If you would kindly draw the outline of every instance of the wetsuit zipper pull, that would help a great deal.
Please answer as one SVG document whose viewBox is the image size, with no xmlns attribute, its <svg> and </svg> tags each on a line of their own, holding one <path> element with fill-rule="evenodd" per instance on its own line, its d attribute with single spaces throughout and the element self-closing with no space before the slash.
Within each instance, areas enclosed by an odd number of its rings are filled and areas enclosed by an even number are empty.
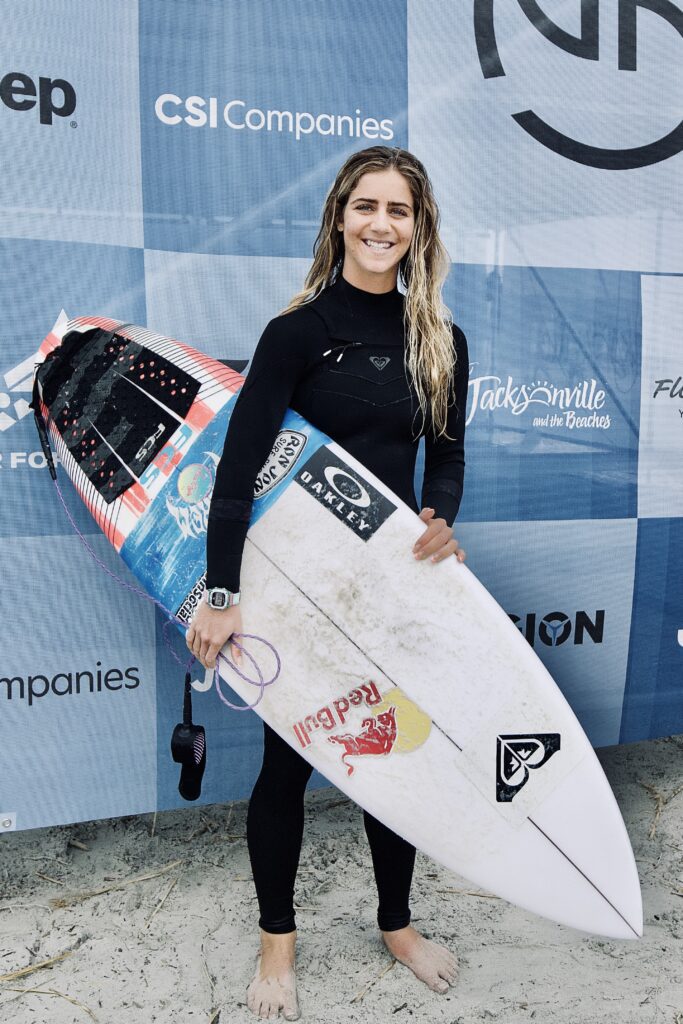
<svg viewBox="0 0 683 1024">
<path fill-rule="evenodd" d="M 363 344 L 362 342 L 353 342 L 342 346 L 338 346 L 329 349 L 323 353 L 323 357 L 327 356 L 341 348 L 342 350 L 339 355 L 335 361 L 339 363 L 345 353 L 345 350 L 350 347 L 355 347 L 359 346 Z"/>
</svg>

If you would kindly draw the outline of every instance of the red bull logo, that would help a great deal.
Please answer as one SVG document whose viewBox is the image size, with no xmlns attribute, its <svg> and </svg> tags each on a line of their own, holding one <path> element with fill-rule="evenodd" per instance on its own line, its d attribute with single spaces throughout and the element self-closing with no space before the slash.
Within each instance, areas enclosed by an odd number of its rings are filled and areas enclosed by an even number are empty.
<svg viewBox="0 0 683 1024">
<path fill-rule="evenodd" d="M 347 763 L 347 758 L 351 756 L 378 755 L 386 755 L 391 753 L 397 737 L 396 712 L 395 706 L 391 706 L 388 710 L 377 715 L 364 719 L 362 723 L 363 731 L 357 735 L 349 733 L 327 737 L 328 742 L 342 745 L 344 749 L 342 760 L 350 777 L 354 771 L 354 766 Z"/>
<path fill-rule="evenodd" d="M 345 723 L 346 717 L 352 707 L 357 707 L 363 704 L 370 707 L 380 704 L 382 700 L 382 696 L 374 682 L 368 682 L 333 701 L 332 706 L 326 705 L 293 726 L 294 732 L 301 747 L 305 748 L 311 743 L 311 733 L 321 728 L 326 731 L 330 731 Z"/>
<path fill-rule="evenodd" d="M 431 729 L 431 718 L 398 687 L 391 688 L 386 696 L 380 693 L 375 683 L 369 681 L 294 724 L 293 729 L 301 748 L 308 747 L 317 731 L 330 744 L 343 748 L 341 759 L 350 777 L 356 768 L 349 762 L 349 758 L 408 753 L 423 745 L 428 739 Z M 373 708 L 372 713 L 364 716 L 354 729 L 353 718 L 358 723 L 361 706 Z M 339 725 L 345 725 L 347 715 L 352 719 L 344 732 L 339 731 Z"/>
</svg>

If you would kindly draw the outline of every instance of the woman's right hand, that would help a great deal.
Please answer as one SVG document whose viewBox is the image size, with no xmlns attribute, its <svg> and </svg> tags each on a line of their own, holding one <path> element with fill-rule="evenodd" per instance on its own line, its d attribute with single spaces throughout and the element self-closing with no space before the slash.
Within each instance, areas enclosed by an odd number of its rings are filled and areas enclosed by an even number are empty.
<svg viewBox="0 0 683 1024">
<path fill-rule="evenodd" d="M 202 599 L 193 617 L 186 633 L 186 642 L 189 649 L 206 668 L 214 668 L 217 655 L 232 634 L 243 632 L 241 613 L 239 605 L 226 609 L 213 609 Z M 241 665 L 241 652 L 231 643 L 231 652 L 234 660 Z"/>
</svg>

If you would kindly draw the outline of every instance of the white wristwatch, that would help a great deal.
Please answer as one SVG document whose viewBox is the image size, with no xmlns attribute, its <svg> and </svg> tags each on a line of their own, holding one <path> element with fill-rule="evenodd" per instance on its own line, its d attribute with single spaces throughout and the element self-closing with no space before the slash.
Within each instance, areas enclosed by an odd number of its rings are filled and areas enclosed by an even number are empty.
<svg viewBox="0 0 683 1024">
<path fill-rule="evenodd" d="M 225 588 L 217 587 L 206 589 L 206 599 L 209 606 L 215 609 L 227 609 L 240 603 L 240 592 L 231 592 Z"/>
</svg>

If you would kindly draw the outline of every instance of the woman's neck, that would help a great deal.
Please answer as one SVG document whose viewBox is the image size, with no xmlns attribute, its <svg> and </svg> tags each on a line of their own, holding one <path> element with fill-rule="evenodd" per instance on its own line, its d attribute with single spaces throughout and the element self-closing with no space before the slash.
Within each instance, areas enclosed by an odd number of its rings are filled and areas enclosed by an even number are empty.
<svg viewBox="0 0 683 1024">
<path fill-rule="evenodd" d="M 392 289 L 379 292 L 373 292 L 358 287 L 340 274 L 335 283 L 334 289 L 339 295 L 347 309 L 352 313 L 374 316 L 384 316 L 402 313 L 403 303 L 403 297 L 395 285 Z"/>
<path fill-rule="evenodd" d="M 343 266 L 341 275 L 346 282 L 358 290 L 373 294 L 383 294 L 395 291 L 397 286 L 397 271 L 386 273 L 388 274 L 364 275 L 354 274 L 352 269 Z"/>
</svg>

